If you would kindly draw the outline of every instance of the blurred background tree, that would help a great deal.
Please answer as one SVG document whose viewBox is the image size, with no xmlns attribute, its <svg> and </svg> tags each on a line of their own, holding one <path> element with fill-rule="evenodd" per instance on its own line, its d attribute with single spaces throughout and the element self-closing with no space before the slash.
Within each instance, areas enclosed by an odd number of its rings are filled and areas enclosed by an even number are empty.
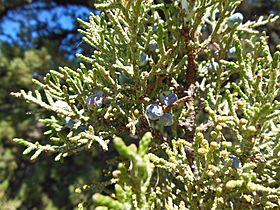
<svg viewBox="0 0 280 210">
<path fill-rule="evenodd" d="M 102 158 L 96 154 L 81 154 L 72 158 L 66 158 L 63 163 L 57 163 L 48 158 L 41 157 L 34 163 L 22 155 L 23 148 L 12 144 L 11 139 L 17 136 L 42 141 L 44 129 L 37 121 L 36 111 L 37 107 L 29 105 L 10 96 L 9 92 L 15 92 L 20 89 L 33 90 L 31 78 L 43 79 L 46 72 L 59 66 L 75 67 L 79 61 L 74 57 L 76 53 L 90 54 L 89 49 L 85 47 L 80 36 L 77 32 L 78 25 L 75 18 L 87 19 L 89 12 L 98 13 L 93 6 L 94 1 L 68 0 L 16 0 L 12 1 L 0 0 L 0 103 L 0 201 L 1 209 L 7 210 L 22 209 L 72 209 L 82 200 L 91 195 L 73 193 L 76 187 L 82 187 L 85 183 L 90 184 L 95 180 L 102 179 L 101 172 L 97 164 L 102 165 Z M 244 15 L 246 19 L 255 19 L 262 15 L 267 15 L 280 12 L 280 0 L 246 0 L 239 9 Z M 279 44 L 280 30 L 279 21 L 265 29 L 270 36 L 270 43 L 273 51 Z"/>
</svg>

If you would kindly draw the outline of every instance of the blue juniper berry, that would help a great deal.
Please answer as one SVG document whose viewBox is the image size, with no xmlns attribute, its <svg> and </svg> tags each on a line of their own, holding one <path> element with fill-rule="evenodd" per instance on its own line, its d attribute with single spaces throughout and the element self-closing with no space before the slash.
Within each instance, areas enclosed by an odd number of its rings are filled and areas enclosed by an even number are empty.
<svg viewBox="0 0 280 210">
<path fill-rule="evenodd" d="M 166 95 L 162 98 L 162 103 L 167 106 L 169 106 L 174 103 L 174 102 L 178 100 L 178 99 L 177 95 L 173 93 L 170 93 Z"/>
<path fill-rule="evenodd" d="M 156 40 L 152 39 L 149 43 L 148 47 L 150 51 L 154 51 L 158 48 L 158 44 Z"/>
<path fill-rule="evenodd" d="M 173 123 L 173 115 L 170 113 L 165 113 L 164 115 L 159 118 L 159 123 L 164 126 L 171 126 Z"/>
<path fill-rule="evenodd" d="M 163 110 L 161 106 L 157 104 L 149 104 L 146 109 L 146 114 L 150 120 L 158 120 L 162 115 L 163 117 L 164 112 L 163 114 Z"/>
<path fill-rule="evenodd" d="M 145 52 L 141 51 L 140 54 L 140 58 L 139 65 L 140 67 L 145 66 L 148 62 L 148 56 Z"/>
<path fill-rule="evenodd" d="M 239 159 L 239 158 L 234 155 L 229 155 L 229 158 L 233 160 L 232 165 L 231 163 L 231 167 L 236 169 L 241 167 L 241 163 Z"/>
<path fill-rule="evenodd" d="M 103 103 L 103 98 L 104 100 L 103 93 L 102 91 L 98 91 L 93 95 L 89 96 L 86 101 L 86 104 L 89 109 L 91 109 L 93 107 L 99 108 L 102 107 Z"/>
<path fill-rule="evenodd" d="M 236 26 L 241 24 L 243 20 L 243 15 L 240 13 L 235 13 L 229 17 L 227 21 L 227 23 L 230 29 L 231 28 L 232 28 Z"/>
</svg>

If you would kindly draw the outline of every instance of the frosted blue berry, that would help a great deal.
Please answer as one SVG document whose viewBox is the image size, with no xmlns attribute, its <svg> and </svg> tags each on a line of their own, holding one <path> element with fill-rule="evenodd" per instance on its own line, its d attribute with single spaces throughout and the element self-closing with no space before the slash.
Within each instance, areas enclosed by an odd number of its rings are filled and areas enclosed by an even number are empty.
<svg viewBox="0 0 280 210">
<path fill-rule="evenodd" d="M 89 110 L 90 109 L 93 107 L 99 108 L 102 107 L 104 96 L 103 98 L 103 93 L 102 91 L 98 91 L 93 95 L 89 96 L 86 101 L 86 104 Z"/>
<path fill-rule="evenodd" d="M 38 78 L 40 75 L 41 74 L 37 71 L 36 70 L 33 74 L 33 75 L 34 78 Z"/>
<path fill-rule="evenodd" d="M 214 61 L 215 62 L 209 63 L 208 62 L 207 67 L 208 71 L 217 71 L 219 67 L 219 64 L 218 63 Z"/>
<path fill-rule="evenodd" d="M 74 119 L 74 120 L 69 117 L 66 117 L 65 120 L 65 127 L 72 129 L 74 126 L 79 120 L 78 119 Z"/>
<path fill-rule="evenodd" d="M 164 126 L 171 126 L 173 123 L 173 115 L 170 113 L 165 113 L 164 115 L 159 118 L 159 123 Z"/>
<path fill-rule="evenodd" d="M 240 13 L 235 13 L 229 17 L 227 21 L 227 23 L 230 28 L 234 28 L 232 27 L 239 25 L 243 22 L 243 15 Z"/>
<path fill-rule="evenodd" d="M 240 161 L 239 158 L 234 155 L 229 155 L 229 158 L 233 160 L 232 165 L 231 163 L 231 167 L 236 169 L 241 167 L 242 166 Z"/>
<path fill-rule="evenodd" d="M 163 111 L 162 107 L 157 104 L 149 104 L 146 109 L 146 114 L 150 120 L 157 120 L 164 114 Z"/>
<path fill-rule="evenodd" d="M 174 102 L 178 100 L 178 99 L 177 95 L 173 93 L 170 93 L 166 95 L 162 98 L 162 103 L 167 106 L 169 106 L 174 103 Z"/>
<path fill-rule="evenodd" d="M 228 51 L 227 56 L 228 54 L 228 58 L 235 58 L 236 48 L 235 47 L 231 47 Z"/>
<path fill-rule="evenodd" d="M 57 100 L 54 104 L 54 107 L 60 109 L 67 110 L 65 111 L 70 111 L 70 107 L 66 102 L 61 100 Z"/>
<path fill-rule="evenodd" d="M 148 47 L 150 51 L 154 51 L 158 48 L 158 44 L 156 40 L 152 39 L 149 43 Z"/>
<path fill-rule="evenodd" d="M 141 51 L 140 56 L 139 66 L 141 67 L 146 65 L 148 62 L 148 56 L 145 52 Z"/>
</svg>

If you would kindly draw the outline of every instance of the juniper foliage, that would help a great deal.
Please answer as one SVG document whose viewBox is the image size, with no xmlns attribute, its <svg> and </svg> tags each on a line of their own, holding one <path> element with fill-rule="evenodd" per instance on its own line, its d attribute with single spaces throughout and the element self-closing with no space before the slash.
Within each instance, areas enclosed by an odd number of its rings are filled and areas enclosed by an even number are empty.
<svg viewBox="0 0 280 210">
<path fill-rule="evenodd" d="M 44 134 L 50 136 L 50 143 L 46 145 L 19 138 L 13 140 L 27 147 L 23 154 L 31 154 L 31 159 L 35 159 L 44 152 L 55 154 L 55 160 L 58 161 L 80 152 L 103 149 L 105 157 L 113 142 L 118 154 L 112 160 L 108 158 L 108 166 L 118 162 L 118 167 L 108 175 L 108 181 L 101 183 L 94 182 L 94 187 L 89 189 L 95 194 L 84 202 L 79 204 L 79 208 L 115 209 L 271 209 L 280 207 L 280 189 L 279 185 L 280 169 L 280 131 L 279 75 L 280 59 L 280 52 L 270 53 L 265 32 L 259 32 L 257 28 L 277 20 L 278 16 L 261 17 L 255 21 L 244 21 L 241 14 L 236 15 L 235 10 L 241 1 L 223 0 L 175 0 L 171 2 L 146 0 L 108 0 L 95 6 L 102 11 L 100 16 L 91 15 L 88 22 L 79 19 L 84 40 L 92 47 L 92 56 L 77 55 L 81 61 L 79 69 L 62 68 L 50 71 L 43 81 L 32 79 L 38 88 L 34 93 L 22 91 L 12 94 L 27 101 L 36 104 L 53 113 L 50 118 L 40 120 L 48 129 Z M 146 111 L 150 104 L 159 105 L 164 113 L 173 116 L 170 124 L 161 119 L 162 114 L 153 113 L 157 118 L 149 118 L 153 110 Z M 163 98 L 172 93 L 176 94 L 177 99 L 170 104 L 161 103 Z M 156 41 L 156 49 L 149 47 L 151 40 Z M 78 188 L 76 192 L 82 192 L 83 188 Z"/>
</svg>

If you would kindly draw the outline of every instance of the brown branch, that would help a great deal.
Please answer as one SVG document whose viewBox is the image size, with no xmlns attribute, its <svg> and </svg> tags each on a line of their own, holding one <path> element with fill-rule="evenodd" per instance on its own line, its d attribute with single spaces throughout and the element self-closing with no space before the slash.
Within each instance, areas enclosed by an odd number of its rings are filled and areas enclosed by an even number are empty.
<svg viewBox="0 0 280 210">
<path fill-rule="evenodd" d="M 195 86 L 197 69 L 197 65 L 196 61 L 197 57 L 197 49 L 195 49 L 192 45 L 194 42 L 190 36 L 188 28 L 183 31 L 183 35 L 185 40 L 185 44 L 187 49 L 188 61 L 187 67 L 186 78 L 185 93 L 187 93 L 190 98 L 188 102 L 188 107 L 192 107 L 194 106 L 195 94 Z M 196 112 L 194 109 L 189 115 L 187 119 L 186 119 L 188 126 L 186 126 L 186 138 L 189 142 L 193 142 L 195 134 L 195 122 Z"/>
<path fill-rule="evenodd" d="M 186 109 L 187 108 L 189 108 L 194 107 L 195 95 L 195 87 L 197 68 L 197 64 L 196 62 L 198 50 L 194 48 L 194 37 L 190 37 L 190 34 L 188 28 L 187 28 L 183 31 L 183 35 L 185 43 L 187 50 L 188 60 L 186 76 L 186 81 L 185 88 L 184 92 L 188 94 L 189 98 Z M 185 127 L 186 135 L 186 140 L 192 143 L 194 141 L 195 135 L 196 126 L 195 123 L 196 114 L 196 109 L 194 108 L 189 114 L 186 119 L 182 126 Z M 187 156 L 189 164 L 191 166 L 193 173 L 194 171 L 195 174 L 196 170 L 194 163 L 194 151 L 189 149 L 185 147 L 186 156 Z"/>
<path fill-rule="evenodd" d="M 197 57 L 197 49 L 193 46 L 191 45 L 195 42 L 194 41 L 191 36 L 190 38 L 189 30 L 186 27 L 183 32 L 184 39 L 187 50 L 188 60 L 186 79 L 186 90 L 188 91 L 191 86 L 191 85 L 195 85 L 196 79 L 197 65 L 196 61 Z"/>
</svg>

